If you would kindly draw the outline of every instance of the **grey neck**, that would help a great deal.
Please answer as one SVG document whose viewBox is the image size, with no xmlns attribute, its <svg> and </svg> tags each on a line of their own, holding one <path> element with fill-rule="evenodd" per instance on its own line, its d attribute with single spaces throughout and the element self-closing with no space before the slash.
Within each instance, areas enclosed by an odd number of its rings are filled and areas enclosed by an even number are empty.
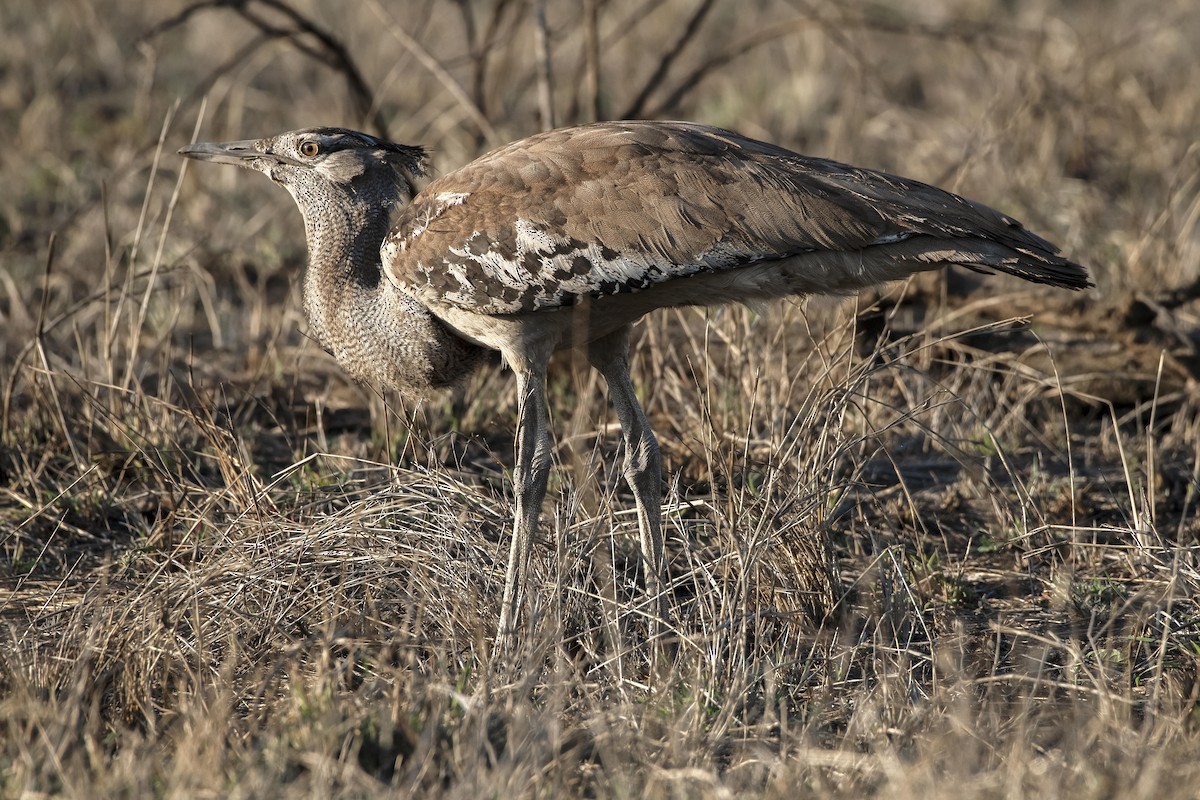
<svg viewBox="0 0 1200 800">
<path fill-rule="evenodd" d="M 374 179 L 368 173 L 347 186 L 318 185 L 289 187 L 304 217 L 310 262 L 304 278 L 304 306 L 313 334 L 354 379 L 417 393 L 454 384 L 470 373 L 483 359 L 484 351 L 454 334 L 419 302 L 400 292 L 383 276 L 379 248 L 390 227 L 391 207 L 408 199 L 395 177 Z"/>
</svg>

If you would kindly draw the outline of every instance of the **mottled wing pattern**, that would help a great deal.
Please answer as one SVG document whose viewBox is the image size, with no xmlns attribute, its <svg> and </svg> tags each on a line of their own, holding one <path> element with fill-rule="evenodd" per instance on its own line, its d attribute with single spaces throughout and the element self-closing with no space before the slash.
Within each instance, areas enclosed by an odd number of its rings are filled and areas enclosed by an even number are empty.
<svg viewBox="0 0 1200 800">
<path fill-rule="evenodd" d="M 982 235 L 1022 252 L 1053 254 L 1057 249 L 1000 213 L 922 183 L 803 155 L 719 129 L 685 123 L 604 123 L 544 133 L 501 148 L 430 184 L 400 215 L 382 250 L 384 269 L 398 287 L 425 303 L 446 304 L 484 314 L 510 314 L 569 305 L 582 299 L 635 291 L 667 280 L 817 250 L 860 250 L 923 234 L 946 238 Z"/>
</svg>

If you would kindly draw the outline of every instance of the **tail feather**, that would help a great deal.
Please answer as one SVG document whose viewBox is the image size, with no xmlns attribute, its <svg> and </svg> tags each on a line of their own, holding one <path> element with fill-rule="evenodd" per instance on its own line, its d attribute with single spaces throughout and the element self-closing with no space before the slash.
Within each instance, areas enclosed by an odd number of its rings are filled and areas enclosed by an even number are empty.
<svg viewBox="0 0 1200 800">
<path fill-rule="evenodd" d="M 916 236 L 897 242 L 874 246 L 863 253 L 890 273 L 881 279 L 894 280 L 915 272 L 939 268 L 948 265 L 959 265 L 983 274 L 1007 273 L 1031 282 L 1075 290 L 1081 290 L 1092 286 L 1086 267 L 1062 257 L 1054 246 L 1031 235 L 1019 245 L 986 238 L 939 238 L 931 236 Z M 887 261 L 895 262 L 892 271 L 886 269 Z"/>
<path fill-rule="evenodd" d="M 1085 268 L 1050 251 L 1024 247 L 1019 250 L 994 240 L 978 238 L 942 238 L 920 235 L 855 251 L 812 251 L 784 258 L 764 260 L 734 268 L 696 274 L 686 279 L 655 285 L 643 291 L 620 296 L 635 316 L 659 307 L 732 303 L 757 303 L 780 297 L 827 294 L 846 295 L 890 281 L 901 280 L 919 272 L 935 270 L 954 264 L 985 274 L 1005 272 L 1035 283 L 1077 290 L 1091 286 Z"/>
<path fill-rule="evenodd" d="M 1059 257 L 1051 259 L 1022 257 L 999 262 L 982 264 L 965 261 L 954 261 L 950 262 L 983 274 L 993 274 L 998 271 L 1018 277 L 1030 282 L 1075 290 L 1081 290 L 1095 286 L 1090 280 L 1086 268 L 1075 262 Z"/>
</svg>

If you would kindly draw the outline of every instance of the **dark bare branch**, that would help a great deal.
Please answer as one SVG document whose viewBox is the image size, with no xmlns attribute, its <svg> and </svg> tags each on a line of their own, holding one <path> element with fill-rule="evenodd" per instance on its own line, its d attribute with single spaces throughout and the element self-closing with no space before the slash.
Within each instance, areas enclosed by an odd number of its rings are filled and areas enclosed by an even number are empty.
<svg viewBox="0 0 1200 800">
<path fill-rule="evenodd" d="M 599 10 L 602 0 L 584 0 L 584 47 L 585 71 L 583 84 L 585 117 L 586 121 L 598 121 L 601 115 L 599 104 L 600 86 L 599 14 Z"/>
<path fill-rule="evenodd" d="M 187 6 L 179 13 L 157 24 L 139 38 L 139 42 L 147 41 L 185 24 L 200 11 L 229 8 L 259 30 L 264 36 L 241 51 L 211 74 L 213 81 L 268 40 L 284 39 L 300 52 L 342 74 L 346 81 L 359 117 L 379 135 L 388 138 L 389 132 L 385 121 L 373 102 L 373 93 L 345 45 L 330 32 L 281 0 L 200 0 Z M 280 27 L 255 12 L 251 7 L 255 2 L 280 14 L 290 22 L 291 27 Z M 316 40 L 316 47 L 303 40 L 304 35 Z"/>
<path fill-rule="evenodd" d="M 135 44 L 146 42 L 185 24 L 189 21 L 191 17 L 200 12 L 211 8 L 226 7 L 232 4 L 229 0 L 201 0 L 187 6 L 180 12 L 159 22 L 136 38 Z"/>
<path fill-rule="evenodd" d="M 387 138 L 389 134 L 386 122 L 373 101 L 373 93 L 351 55 L 343 43 L 329 32 L 281 0 L 257 0 L 262 4 L 283 14 L 295 25 L 298 32 L 309 35 L 317 40 L 327 55 L 326 63 L 337 71 L 342 73 L 352 94 L 360 117 L 369 122 L 377 133 Z M 294 35 L 288 38 L 296 47 L 300 46 Z"/>
<path fill-rule="evenodd" d="M 546 15 L 546 0 L 535 0 L 534 9 L 536 66 L 538 93 L 538 101 L 542 130 L 549 130 L 556 127 L 553 90 L 553 79 L 550 40 Z"/>
<path fill-rule="evenodd" d="M 681 100 L 710 74 L 767 42 L 784 37 L 804 28 L 811 27 L 815 22 L 806 18 L 798 18 L 787 22 L 763 28 L 743 38 L 725 50 L 699 65 L 680 80 L 667 96 L 648 111 L 647 116 L 651 118 L 657 117 L 677 107 Z"/>
<path fill-rule="evenodd" d="M 379 19 L 388 24 L 388 29 L 392 36 L 422 64 L 443 86 L 467 113 L 487 140 L 493 144 L 498 144 L 500 140 L 494 127 L 486 115 L 440 61 L 435 57 L 392 16 L 378 0 L 371 0 L 370 7 Z"/>
<path fill-rule="evenodd" d="M 655 69 L 634 100 L 621 116 L 626 120 L 642 116 L 646 104 L 651 94 L 662 85 L 672 65 L 685 48 L 694 38 L 704 19 L 715 4 L 715 0 L 701 0 L 676 41 L 663 55 Z"/>
</svg>

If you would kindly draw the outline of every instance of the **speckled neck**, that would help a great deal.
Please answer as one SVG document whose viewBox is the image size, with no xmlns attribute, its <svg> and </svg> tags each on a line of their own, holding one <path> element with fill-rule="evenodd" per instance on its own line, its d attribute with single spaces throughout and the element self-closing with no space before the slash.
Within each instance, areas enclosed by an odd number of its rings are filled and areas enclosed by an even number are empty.
<svg viewBox="0 0 1200 800">
<path fill-rule="evenodd" d="M 314 335 L 352 377 L 363 382 L 376 382 L 402 391 L 419 392 L 450 386 L 467 376 L 483 359 L 486 351 L 456 336 L 424 307 L 383 278 L 379 248 L 389 228 L 392 207 L 408 200 L 402 181 L 381 172 L 368 172 L 343 187 L 316 178 L 288 187 L 303 214 L 309 251 L 309 265 L 304 278 L 304 309 Z"/>
</svg>

